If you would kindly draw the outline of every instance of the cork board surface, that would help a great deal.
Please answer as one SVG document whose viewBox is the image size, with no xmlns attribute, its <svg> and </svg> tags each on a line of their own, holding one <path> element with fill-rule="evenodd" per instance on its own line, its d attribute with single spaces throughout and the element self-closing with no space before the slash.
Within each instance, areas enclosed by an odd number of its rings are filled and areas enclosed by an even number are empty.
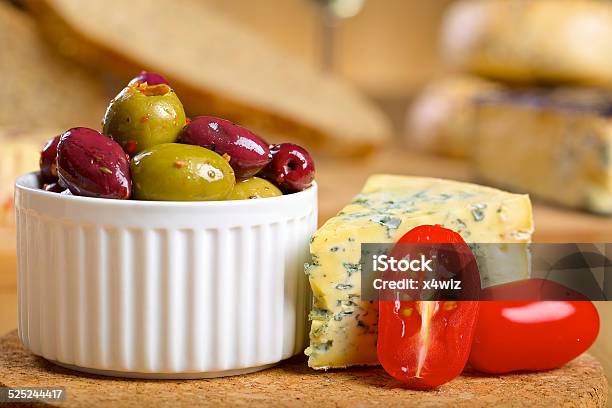
<svg viewBox="0 0 612 408">
<path fill-rule="evenodd" d="M 420 407 L 606 407 L 607 383 L 601 365 L 591 356 L 586 353 L 564 367 L 552 371 L 492 377 L 486 377 L 473 373 L 465 374 L 435 391 L 421 392 L 404 389 L 380 368 L 362 368 L 322 372 L 309 369 L 303 357 L 297 356 L 270 369 L 249 375 L 205 380 L 126 380 L 82 374 L 59 367 L 29 353 L 22 347 L 15 331 L 0 339 L 0 386 L 65 387 L 67 399 L 59 407 L 132 407 L 149 406 L 164 407 L 223 406 L 246 407 L 287 407 L 302 406 L 322 408 L 329 407 L 365 407 L 369 406 Z M 14 407 L 25 407 L 24 403 Z M 44 403 L 35 406 L 49 406 Z"/>
</svg>

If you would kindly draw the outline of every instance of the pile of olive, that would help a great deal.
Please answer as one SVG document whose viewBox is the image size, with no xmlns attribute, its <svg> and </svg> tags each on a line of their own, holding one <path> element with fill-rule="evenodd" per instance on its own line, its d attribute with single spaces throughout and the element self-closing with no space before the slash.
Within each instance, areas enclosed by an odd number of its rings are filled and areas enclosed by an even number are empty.
<svg viewBox="0 0 612 408">
<path fill-rule="evenodd" d="M 89 128 L 75 127 L 48 141 L 41 152 L 40 165 L 41 182 L 46 190 L 59 193 L 102 198 L 175 201 L 235 200 L 272 197 L 304 190 L 312 184 L 314 177 L 314 165 L 311 157 L 305 149 L 290 143 L 269 145 L 252 132 L 227 120 L 208 116 L 198 116 L 191 120 L 187 119 L 182 104 L 166 79 L 159 74 L 143 72 L 135 78 L 110 102 L 102 121 L 102 133 Z"/>
</svg>

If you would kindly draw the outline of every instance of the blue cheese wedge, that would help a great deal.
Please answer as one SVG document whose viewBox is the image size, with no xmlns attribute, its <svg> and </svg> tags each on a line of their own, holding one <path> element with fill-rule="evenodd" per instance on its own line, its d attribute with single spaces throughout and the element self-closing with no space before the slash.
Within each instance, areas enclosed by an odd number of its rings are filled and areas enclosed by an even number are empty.
<svg viewBox="0 0 612 408">
<path fill-rule="evenodd" d="M 426 224 L 438 224 L 456 231 L 469 243 L 525 243 L 530 241 L 533 229 L 533 220 L 529 196 L 508 193 L 496 189 L 448 180 L 388 175 L 374 175 L 369 178 L 361 193 L 335 217 L 327 221 L 313 236 L 310 247 L 312 261 L 306 267 L 314 298 L 311 320 L 310 345 L 306 350 L 310 367 L 317 369 L 378 364 L 376 349 L 378 315 L 376 302 L 362 301 L 360 297 L 361 292 L 360 247 L 361 243 L 393 243 L 414 227 Z M 497 270 L 489 268 L 489 275 L 482 278 L 484 286 L 527 277 L 529 272 L 527 266 L 521 270 Z M 503 252 L 502 246 L 496 249 Z"/>
</svg>

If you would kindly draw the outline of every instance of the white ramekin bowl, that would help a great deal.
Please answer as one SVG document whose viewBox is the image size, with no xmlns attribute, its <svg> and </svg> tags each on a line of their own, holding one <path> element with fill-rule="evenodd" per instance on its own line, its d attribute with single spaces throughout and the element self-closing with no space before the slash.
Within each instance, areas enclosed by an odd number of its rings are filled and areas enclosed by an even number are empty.
<svg viewBox="0 0 612 408">
<path fill-rule="evenodd" d="M 40 190 L 36 173 L 19 177 L 16 183 L 15 203 L 17 224 L 19 333 L 22 342 L 31 352 L 59 364 L 84 371 L 128 377 L 163 378 L 206 378 L 257 371 L 301 352 L 305 344 L 310 294 L 303 267 L 308 258 L 308 243 L 317 223 L 317 186 L 296 194 L 258 200 L 211 202 L 158 202 L 107 200 L 56 194 Z"/>
</svg>

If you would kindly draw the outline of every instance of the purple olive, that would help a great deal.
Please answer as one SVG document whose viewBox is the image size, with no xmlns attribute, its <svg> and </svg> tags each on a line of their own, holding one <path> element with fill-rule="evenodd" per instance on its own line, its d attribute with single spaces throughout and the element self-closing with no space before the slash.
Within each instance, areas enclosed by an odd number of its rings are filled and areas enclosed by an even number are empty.
<svg viewBox="0 0 612 408">
<path fill-rule="evenodd" d="M 141 73 L 130 81 L 128 85 L 134 85 L 140 83 L 146 83 L 150 86 L 162 84 L 170 85 L 166 78 L 160 74 L 152 72 L 141 71 Z"/>
<path fill-rule="evenodd" d="M 227 120 L 208 116 L 200 116 L 192 119 L 185 127 L 179 139 L 181 143 L 201 146 L 222 155 L 228 155 L 230 164 L 233 169 L 237 179 L 245 179 L 254 175 L 270 162 L 271 158 L 268 145 L 260 138 L 250 131 Z"/>
<path fill-rule="evenodd" d="M 106 136 L 92 129 L 81 127 L 77 127 L 67 131 L 62 135 L 59 143 L 57 156 L 59 181 L 68 188 L 73 195 L 120 199 L 129 199 L 131 194 L 131 177 L 129 167 L 129 162 L 123 150 L 119 144 Z"/>
<path fill-rule="evenodd" d="M 60 139 L 60 134 L 46 142 L 42 149 L 40 157 L 40 173 L 42 182 L 48 184 L 57 182 L 58 178 L 57 171 L 57 146 Z"/>
<path fill-rule="evenodd" d="M 303 148 L 297 145 L 289 143 L 282 143 L 284 144 L 271 145 L 270 149 L 272 156 L 272 160 L 262 171 L 260 176 L 269 180 L 276 184 L 285 192 L 298 192 L 310 187 L 314 179 L 315 168 L 314 163 L 309 153 Z"/>
</svg>

